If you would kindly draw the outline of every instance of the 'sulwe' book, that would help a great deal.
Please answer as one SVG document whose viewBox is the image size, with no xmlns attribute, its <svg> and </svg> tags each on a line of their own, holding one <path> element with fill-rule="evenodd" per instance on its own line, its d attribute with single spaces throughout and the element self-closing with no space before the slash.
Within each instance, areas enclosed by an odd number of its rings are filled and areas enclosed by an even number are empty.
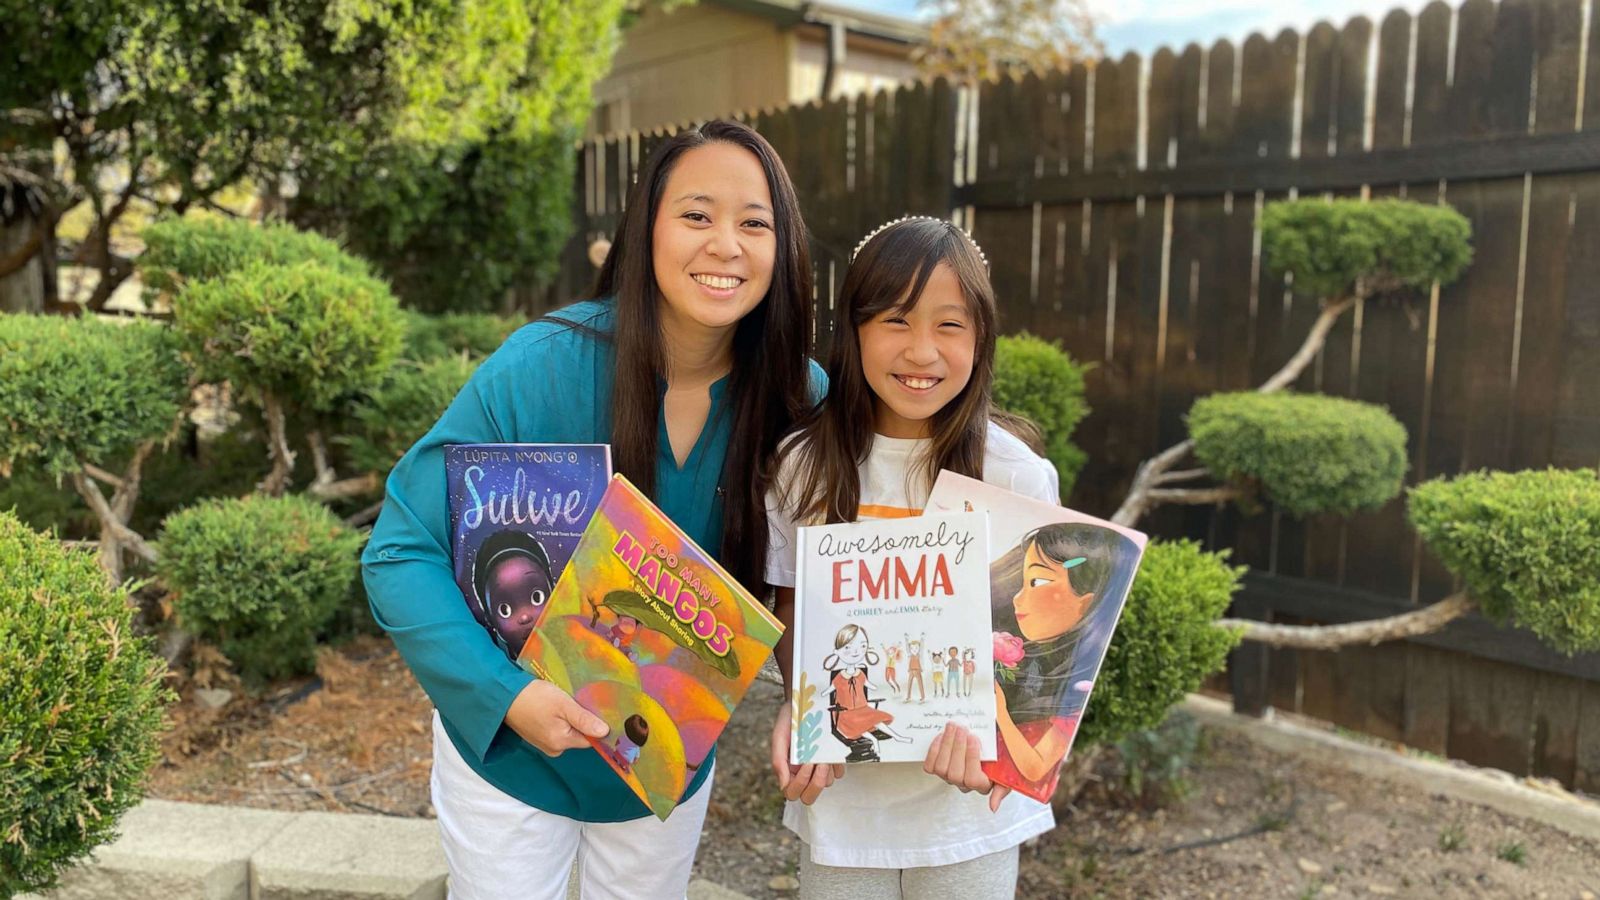
<svg viewBox="0 0 1600 900">
<path fill-rule="evenodd" d="M 709 754 L 734 709 L 784 631 L 780 623 L 730 575 L 620 474 L 612 479 L 518 660 L 537 675 L 567 692 L 610 726 L 606 737 L 589 741 L 599 754 L 660 819 L 666 819 Z"/>
<path fill-rule="evenodd" d="M 794 764 L 848 762 L 922 762 L 933 739 L 952 720 L 980 737 L 983 759 L 995 759 L 994 700 L 988 593 L 988 522 L 984 513 L 962 513 L 798 528 L 790 759 Z"/>
<path fill-rule="evenodd" d="M 487 443 L 446 446 L 445 456 L 454 576 L 471 613 L 511 659 L 516 659 L 595 510 L 612 474 L 609 445 Z"/>
<path fill-rule="evenodd" d="M 1146 535 L 1066 508 L 1031 499 L 945 470 L 938 476 L 924 512 L 980 510 L 990 513 L 991 562 L 987 576 L 992 606 L 997 758 L 983 766 L 991 780 L 1045 803 L 1056 789 L 1060 765 L 1069 752 L 1146 545 Z"/>
</svg>

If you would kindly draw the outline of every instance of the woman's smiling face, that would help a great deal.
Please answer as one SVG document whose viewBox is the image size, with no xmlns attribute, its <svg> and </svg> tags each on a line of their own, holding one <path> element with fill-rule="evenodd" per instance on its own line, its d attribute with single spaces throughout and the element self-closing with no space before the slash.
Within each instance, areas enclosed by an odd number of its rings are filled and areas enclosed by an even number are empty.
<svg viewBox="0 0 1600 900">
<path fill-rule="evenodd" d="M 1074 628 L 1081 620 L 1096 596 L 1093 592 L 1076 594 L 1068 576 L 1068 569 L 1081 562 L 1082 557 L 1059 563 L 1038 550 L 1037 544 L 1030 542 L 1025 553 L 1022 587 L 1013 598 L 1014 612 L 1023 637 L 1031 641 L 1045 641 L 1061 636 Z"/>
</svg>

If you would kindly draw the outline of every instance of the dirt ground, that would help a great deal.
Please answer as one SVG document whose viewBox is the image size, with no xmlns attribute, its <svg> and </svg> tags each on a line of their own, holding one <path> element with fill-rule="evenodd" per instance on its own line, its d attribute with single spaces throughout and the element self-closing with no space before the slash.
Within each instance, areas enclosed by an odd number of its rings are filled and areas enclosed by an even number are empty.
<svg viewBox="0 0 1600 900">
<path fill-rule="evenodd" d="M 1239 736 L 1207 731 L 1187 798 L 1165 809 L 1132 809 L 1094 780 L 1073 805 L 1058 812 L 1059 827 L 1022 851 L 1020 898 L 1268 897 L 1563 898 L 1594 900 L 1600 895 L 1600 844 L 1477 806 L 1265 751 Z M 430 815 L 427 782 L 431 756 L 426 699 L 386 639 L 363 638 L 322 658 L 318 678 L 285 683 L 254 698 L 218 676 L 200 678 L 233 695 L 217 709 L 205 708 L 193 683 L 184 685 L 149 793 L 159 798 L 285 809 L 315 809 L 411 816 Z M 793 897 L 797 842 L 779 823 L 781 808 L 767 765 L 767 731 L 781 697 L 777 687 L 757 682 L 720 743 L 718 770 L 695 875 L 761 899 Z M 1110 760 L 1099 775 L 1111 778 Z"/>
</svg>

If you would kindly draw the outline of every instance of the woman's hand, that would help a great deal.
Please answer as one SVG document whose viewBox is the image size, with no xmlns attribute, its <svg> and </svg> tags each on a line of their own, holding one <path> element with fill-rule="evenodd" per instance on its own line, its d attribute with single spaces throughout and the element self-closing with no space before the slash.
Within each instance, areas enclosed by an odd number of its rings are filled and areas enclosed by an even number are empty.
<svg viewBox="0 0 1600 900">
<path fill-rule="evenodd" d="M 992 812 L 997 811 L 1000 803 L 1010 791 L 1008 787 L 993 783 L 983 770 L 980 757 L 981 747 L 978 737 L 951 721 L 931 744 L 924 765 L 925 771 L 955 786 L 964 793 L 975 792 L 989 796 L 989 806 Z"/>
<path fill-rule="evenodd" d="M 536 680 L 527 685 L 513 701 L 505 716 L 505 723 L 524 740 L 548 755 L 557 756 L 566 750 L 590 746 L 587 738 L 602 738 L 608 734 L 609 727 L 604 720 L 585 709 L 571 697 L 549 682 Z"/>
<path fill-rule="evenodd" d="M 841 764 L 810 764 L 795 766 L 790 764 L 789 753 L 791 733 L 790 707 L 787 702 L 780 707 L 772 732 L 771 743 L 771 764 L 784 797 L 788 800 L 798 800 L 808 805 L 814 803 L 821 791 L 843 776 L 845 767 Z"/>
</svg>

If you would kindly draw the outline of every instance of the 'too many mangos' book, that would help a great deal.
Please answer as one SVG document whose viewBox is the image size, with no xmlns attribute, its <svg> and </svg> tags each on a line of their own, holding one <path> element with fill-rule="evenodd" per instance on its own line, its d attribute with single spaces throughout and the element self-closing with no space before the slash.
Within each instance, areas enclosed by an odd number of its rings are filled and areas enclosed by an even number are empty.
<svg viewBox="0 0 1600 900">
<path fill-rule="evenodd" d="M 989 779 L 1042 802 L 1049 802 L 1059 778 L 1059 769 L 1071 747 L 1107 649 L 1146 546 L 1145 534 L 1061 507 L 1022 496 L 949 471 L 939 473 L 925 511 L 984 510 L 990 514 L 992 559 L 989 576 L 993 618 L 993 641 L 998 759 L 983 764 Z"/>
<path fill-rule="evenodd" d="M 608 735 L 590 744 L 660 819 L 666 819 L 709 754 L 734 709 L 784 631 L 781 623 L 620 474 L 613 478 L 518 660 L 537 675 L 566 691 L 610 726 Z"/>
<path fill-rule="evenodd" d="M 612 468 L 609 445 L 488 443 L 446 446 L 445 459 L 455 579 L 473 615 L 511 659 L 516 659 L 608 484 Z"/>
<path fill-rule="evenodd" d="M 790 761 L 795 764 L 827 762 L 922 762 L 935 736 L 952 720 L 980 737 L 982 759 L 995 759 L 993 668 L 991 658 L 988 577 L 988 521 L 984 513 L 963 513 L 798 528 Z"/>
</svg>

